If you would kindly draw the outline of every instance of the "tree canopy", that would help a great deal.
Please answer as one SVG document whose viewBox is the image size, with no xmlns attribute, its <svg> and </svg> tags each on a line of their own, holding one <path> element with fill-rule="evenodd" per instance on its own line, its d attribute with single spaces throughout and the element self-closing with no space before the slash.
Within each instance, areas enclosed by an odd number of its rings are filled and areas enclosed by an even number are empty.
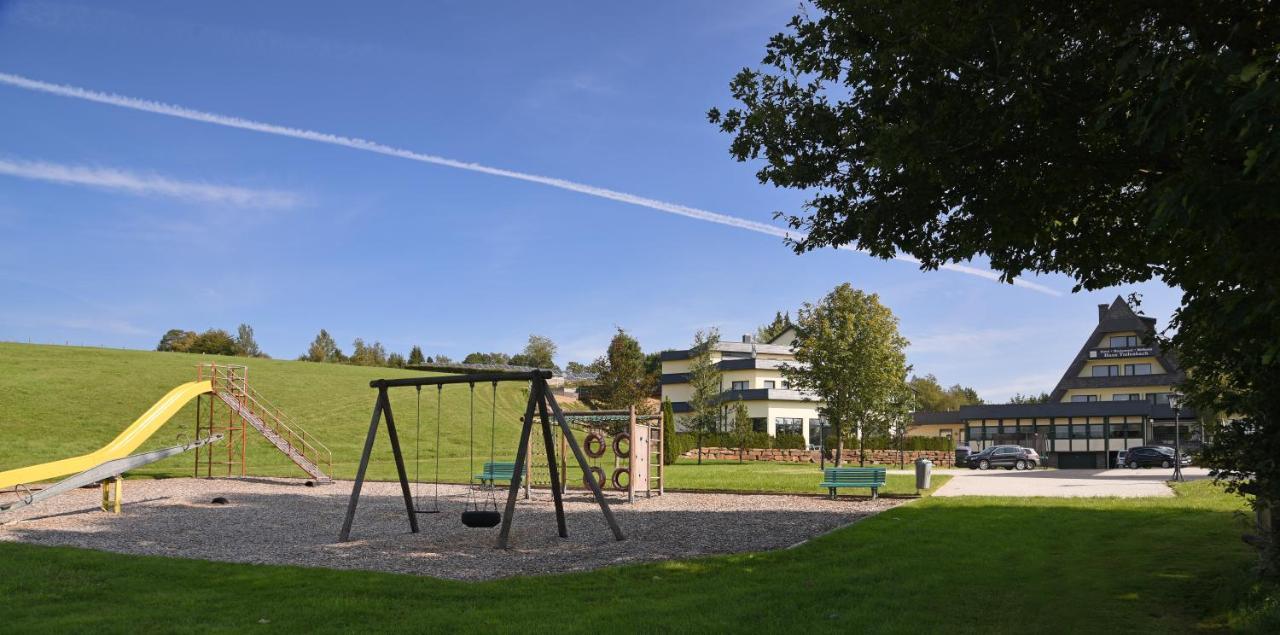
<svg viewBox="0 0 1280 635">
<path fill-rule="evenodd" d="M 816 304 L 807 303 L 798 311 L 795 326 L 797 336 L 793 348 L 797 364 L 784 366 L 783 373 L 794 388 L 812 393 L 822 402 L 818 410 L 831 424 L 838 439 L 836 461 L 838 466 L 845 436 L 860 440 L 887 434 L 909 392 L 906 383 L 908 367 L 904 350 L 909 343 L 898 331 L 898 320 L 889 309 L 880 303 L 877 294 L 867 294 L 844 282 Z"/>
<path fill-rule="evenodd" d="M 549 369 L 558 371 L 559 367 L 555 364 L 554 359 L 558 347 L 549 337 L 531 334 L 525 347 L 521 352 L 511 357 L 510 363 L 514 365 L 545 369 Z"/>
<path fill-rule="evenodd" d="M 791 326 L 791 321 L 789 312 L 778 311 L 770 322 L 757 328 L 756 335 L 756 340 L 760 342 L 767 343 L 783 333 Z"/>
<path fill-rule="evenodd" d="M 1248 422 L 1219 437 L 1204 457 L 1229 486 L 1273 504 L 1280 500 L 1280 462 L 1257 458 L 1280 455 L 1280 367 L 1280 250 L 1271 248 L 1280 236 L 1280 118 L 1280 14 L 1269 0 L 1003 2 L 980 0 L 958 7 L 921 0 L 816 0 L 768 43 L 761 69 L 744 69 L 729 84 L 738 107 L 708 112 L 710 120 L 732 136 L 730 153 L 740 161 L 759 159 L 758 180 L 809 194 L 802 208 L 781 213 L 798 232 L 795 250 L 853 245 L 883 258 L 907 253 L 928 269 L 985 255 L 1006 281 L 1025 272 L 1063 273 L 1077 280 L 1077 289 L 1094 289 L 1158 279 L 1183 292 L 1167 348 L 1177 353 L 1189 377 L 1184 389 L 1197 410 L 1231 414 Z M 1280 546 L 1268 554 L 1274 571 L 1280 571 Z"/>
<path fill-rule="evenodd" d="M 963 405 L 981 404 L 983 401 L 974 389 L 956 384 L 944 389 L 933 374 L 928 374 L 922 377 L 913 376 L 908 383 L 914 394 L 920 408 L 927 411 L 956 411 Z"/>
<path fill-rule="evenodd" d="M 645 412 L 647 399 L 653 387 L 645 370 L 645 357 L 637 340 L 622 329 L 618 328 L 610 343 L 605 355 L 598 359 L 591 365 L 597 376 L 596 382 L 598 398 L 608 409 L 624 409 L 634 405 L 640 412 Z"/>
</svg>

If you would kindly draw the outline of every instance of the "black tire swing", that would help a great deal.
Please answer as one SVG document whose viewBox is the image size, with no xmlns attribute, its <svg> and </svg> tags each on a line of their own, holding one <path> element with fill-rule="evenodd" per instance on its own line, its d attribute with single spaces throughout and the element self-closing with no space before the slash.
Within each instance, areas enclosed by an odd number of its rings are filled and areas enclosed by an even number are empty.
<svg viewBox="0 0 1280 635">
<path fill-rule="evenodd" d="M 461 518 L 463 525 L 473 528 L 490 528 L 498 525 L 501 521 L 501 514 L 498 510 L 493 478 L 483 482 L 479 485 L 475 485 L 476 474 L 474 466 L 475 383 L 470 383 L 470 422 L 469 465 L 471 472 L 466 508 Z M 493 465 L 496 445 L 496 410 L 497 382 L 494 380 L 491 407 L 491 449 L 488 464 Z M 485 501 L 484 493 L 489 494 Z"/>
</svg>

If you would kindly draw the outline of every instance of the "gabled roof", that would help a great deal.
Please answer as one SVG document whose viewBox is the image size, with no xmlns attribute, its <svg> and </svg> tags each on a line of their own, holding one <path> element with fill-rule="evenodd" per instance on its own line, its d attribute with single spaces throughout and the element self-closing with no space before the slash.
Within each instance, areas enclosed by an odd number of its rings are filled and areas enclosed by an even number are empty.
<svg viewBox="0 0 1280 635">
<path fill-rule="evenodd" d="M 795 326 L 788 324 L 786 328 L 767 342 L 766 344 L 787 346 L 789 347 L 791 343 L 796 337 Z"/>
<path fill-rule="evenodd" d="M 1088 351 L 1098 346 L 1100 338 L 1106 333 L 1134 331 L 1150 342 L 1155 357 L 1169 374 L 1169 384 L 1179 384 L 1185 377 L 1175 359 L 1164 353 L 1154 341 L 1156 319 L 1138 315 L 1122 297 L 1118 296 L 1109 306 L 1100 305 L 1098 323 L 1050 395 L 1051 402 L 1060 402 L 1068 389 L 1075 387 L 1102 387 L 1113 384 L 1117 387 L 1135 385 L 1132 378 L 1124 376 L 1114 377 L 1080 378 L 1079 374 L 1088 360 Z"/>
</svg>

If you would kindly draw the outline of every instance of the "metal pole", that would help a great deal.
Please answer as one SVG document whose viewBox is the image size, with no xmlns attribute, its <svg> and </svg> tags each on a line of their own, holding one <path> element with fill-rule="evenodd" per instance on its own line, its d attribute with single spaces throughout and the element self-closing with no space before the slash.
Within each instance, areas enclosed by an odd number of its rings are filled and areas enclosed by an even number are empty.
<svg viewBox="0 0 1280 635">
<path fill-rule="evenodd" d="M 1184 481 L 1181 469 L 1180 431 L 1180 399 L 1176 406 L 1173 408 L 1175 416 L 1175 446 L 1174 469 L 1173 480 L 1179 482 Z"/>
</svg>

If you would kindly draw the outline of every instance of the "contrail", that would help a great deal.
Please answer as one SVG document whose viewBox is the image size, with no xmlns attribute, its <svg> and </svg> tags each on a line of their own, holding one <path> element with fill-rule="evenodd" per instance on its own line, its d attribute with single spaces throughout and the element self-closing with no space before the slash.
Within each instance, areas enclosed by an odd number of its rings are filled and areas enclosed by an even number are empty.
<svg viewBox="0 0 1280 635">
<path fill-rule="evenodd" d="M 791 232 L 778 226 L 562 179 L 500 168 L 402 149 L 369 140 L 295 128 L 191 109 L 181 106 L 65 85 L 55 84 L 6 73 L 0 73 L 0 83 L 28 90 L 200 122 L 350 148 L 415 161 L 530 182 L 651 209 L 773 236 L 803 238 L 804 234 Z M 959 264 L 945 264 L 941 268 L 997 281 L 1001 278 L 997 273 L 977 267 Z M 1015 285 L 1053 296 L 1062 295 L 1057 290 L 1019 278 L 1012 281 Z M 897 260 L 919 263 L 908 256 L 897 256 Z M 846 246 L 843 250 L 865 253 L 861 250 Z"/>
<path fill-rule="evenodd" d="M 179 180 L 159 175 L 132 172 L 124 169 L 59 164 L 42 161 L 33 161 L 0 157 L 0 175 L 43 181 L 67 185 L 77 185 L 130 192 L 134 194 L 162 196 L 191 201 L 224 204 L 252 208 L 285 209 L 297 206 L 301 197 L 289 192 L 251 189 L 233 186 Z"/>
</svg>

